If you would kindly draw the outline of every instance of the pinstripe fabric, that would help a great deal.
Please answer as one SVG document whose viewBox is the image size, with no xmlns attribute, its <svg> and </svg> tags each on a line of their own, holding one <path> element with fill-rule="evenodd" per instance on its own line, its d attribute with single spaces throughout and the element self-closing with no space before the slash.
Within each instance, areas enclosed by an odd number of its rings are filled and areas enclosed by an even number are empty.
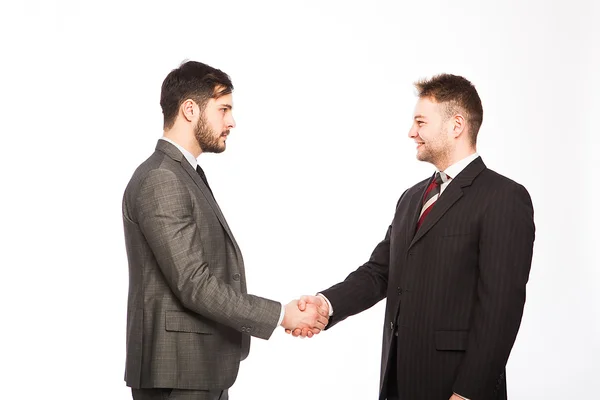
<svg viewBox="0 0 600 400">
<path fill-rule="evenodd" d="M 399 200 L 394 218 L 383 240 L 374 250 L 369 261 L 348 276 L 345 281 L 321 292 L 329 299 L 335 311 L 329 322 L 328 329 L 349 316 L 367 309 L 382 299 L 387 298 L 383 337 L 380 399 L 385 398 L 388 380 L 397 384 L 400 398 L 412 400 L 446 400 L 455 392 L 473 400 L 506 399 L 506 391 L 504 369 L 519 328 L 525 300 L 525 289 L 530 269 L 535 231 L 531 199 L 524 187 L 486 168 L 481 158 L 477 158 L 455 177 L 438 200 L 419 230 L 414 233 L 422 205 L 423 196 L 430 178 L 407 190 Z M 388 376 L 389 360 L 394 349 L 398 359 L 396 376 Z M 394 331 L 398 331 L 397 350 L 391 347 Z"/>
<path fill-rule="evenodd" d="M 123 218 L 129 267 L 129 287 L 126 340 L 126 383 L 133 388 L 164 388 L 206 390 L 224 390 L 232 385 L 237 375 L 240 360 L 246 357 L 249 350 L 249 335 L 267 339 L 276 327 L 282 307 L 277 302 L 247 294 L 244 264 L 240 250 L 222 213 L 205 184 L 176 147 L 165 141 L 159 140 L 155 153 L 135 171 L 125 191 L 123 202 Z"/>
</svg>

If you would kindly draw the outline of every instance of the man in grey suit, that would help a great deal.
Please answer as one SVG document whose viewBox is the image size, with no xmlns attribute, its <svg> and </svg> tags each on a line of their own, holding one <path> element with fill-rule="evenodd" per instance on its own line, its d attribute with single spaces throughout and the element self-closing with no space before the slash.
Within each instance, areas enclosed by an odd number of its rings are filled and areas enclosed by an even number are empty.
<svg viewBox="0 0 600 400">
<path fill-rule="evenodd" d="M 300 311 L 295 300 L 286 305 L 247 293 L 244 263 L 240 250 L 197 161 L 197 157 L 204 152 L 220 153 L 225 150 L 227 137 L 235 124 L 232 114 L 232 82 L 224 72 L 201 63 L 190 61 L 171 71 L 163 82 L 160 101 L 164 116 L 164 136 L 159 140 L 154 153 L 136 169 L 124 193 L 122 209 L 129 269 L 129 290 L 127 316 L 125 379 L 135 400 L 158 399 L 219 400 L 228 399 L 227 389 L 235 382 L 240 362 L 248 355 L 251 336 L 268 339 L 276 327 L 311 329 L 311 333 L 318 333 L 328 322 L 328 310 L 314 306 L 305 311 Z"/>
</svg>

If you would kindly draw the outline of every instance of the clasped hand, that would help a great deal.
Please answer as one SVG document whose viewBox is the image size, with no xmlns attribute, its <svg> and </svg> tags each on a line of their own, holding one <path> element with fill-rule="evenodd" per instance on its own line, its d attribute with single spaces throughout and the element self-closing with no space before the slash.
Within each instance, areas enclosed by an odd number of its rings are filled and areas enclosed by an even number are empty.
<svg viewBox="0 0 600 400">
<path fill-rule="evenodd" d="M 296 337 L 311 337 L 325 328 L 329 320 L 329 305 L 321 296 L 303 296 L 298 300 L 293 300 L 285 306 L 285 314 L 282 325 L 285 329 L 286 333 L 291 334 Z"/>
</svg>

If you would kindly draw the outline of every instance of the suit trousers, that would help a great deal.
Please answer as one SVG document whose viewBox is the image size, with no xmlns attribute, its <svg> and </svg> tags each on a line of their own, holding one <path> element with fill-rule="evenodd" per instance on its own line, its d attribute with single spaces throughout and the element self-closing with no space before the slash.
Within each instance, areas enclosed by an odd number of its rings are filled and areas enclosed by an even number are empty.
<svg viewBox="0 0 600 400">
<path fill-rule="evenodd" d="M 178 389 L 155 388 L 149 389 L 132 389 L 132 394 L 133 400 L 228 400 L 228 390 L 220 391 L 219 390 L 215 391 L 190 390 Z"/>
</svg>

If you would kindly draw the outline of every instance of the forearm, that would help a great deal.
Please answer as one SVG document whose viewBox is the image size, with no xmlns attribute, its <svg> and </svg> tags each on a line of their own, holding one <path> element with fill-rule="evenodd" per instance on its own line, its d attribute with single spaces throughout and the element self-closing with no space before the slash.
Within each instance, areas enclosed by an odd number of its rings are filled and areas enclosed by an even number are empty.
<svg viewBox="0 0 600 400">
<path fill-rule="evenodd" d="M 371 307 L 381 300 L 386 296 L 387 290 L 389 266 L 389 258 L 391 225 L 387 231 L 384 240 L 377 245 L 372 254 L 369 261 L 350 274 L 345 280 L 327 289 L 320 292 L 329 300 L 334 310 L 334 313 L 329 321 L 328 328 L 341 321 L 349 316 L 359 313 Z"/>
<path fill-rule="evenodd" d="M 208 273 L 206 277 L 199 276 L 190 279 L 172 290 L 185 307 L 210 319 L 244 333 L 264 339 L 268 339 L 278 325 L 282 309 L 281 303 L 250 294 L 243 294 L 233 287 Z"/>
<path fill-rule="evenodd" d="M 387 290 L 387 280 L 379 276 L 360 269 L 364 266 L 351 274 L 342 282 L 320 292 L 330 303 L 334 311 L 327 326 L 330 327 L 352 315 L 359 313 L 371 307 L 384 298 Z"/>
</svg>

